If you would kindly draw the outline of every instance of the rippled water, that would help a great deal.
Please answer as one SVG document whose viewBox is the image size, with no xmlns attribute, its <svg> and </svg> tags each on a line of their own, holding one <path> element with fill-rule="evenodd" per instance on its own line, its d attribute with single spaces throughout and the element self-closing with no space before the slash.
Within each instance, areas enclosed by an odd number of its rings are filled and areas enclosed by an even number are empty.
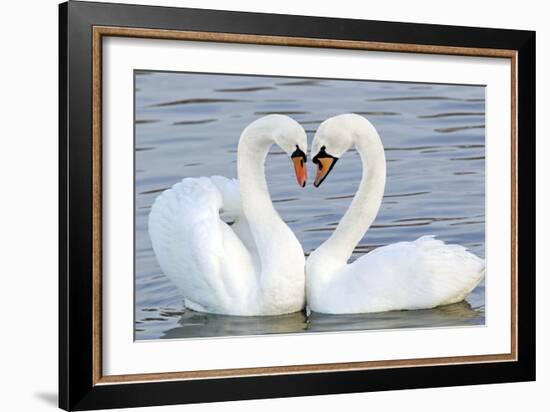
<svg viewBox="0 0 550 412">
<path fill-rule="evenodd" d="M 328 117 L 345 112 L 364 114 L 378 129 L 386 151 L 388 175 L 384 200 L 376 221 L 356 248 L 352 260 L 374 248 L 399 241 L 415 239 L 422 235 L 433 234 L 445 241 L 464 245 L 483 258 L 485 254 L 485 190 L 485 89 L 481 86 L 471 86 L 247 76 L 149 72 L 136 72 L 135 155 L 136 236 L 135 255 L 136 339 L 174 338 L 257 334 L 469 325 L 485 324 L 485 290 L 483 282 L 463 303 L 428 310 L 402 311 L 363 315 L 328 315 L 299 313 L 274 317 L 237 317 L 202 314 L 184 309 L 181 296 L 175 287 L 162 273 L 154 255 L 147 233 L 147 218 L 152 202 L 159 193 L 185 177 L 220 175 L 236 177 L 236 150 L 239 136 L 243 128 L 256 118 L 269 113 L 287 114 L 301 123 L 308 133 L 309 144 L 318 125 Z M 310 184 L 304 189 L 297 187 L 290 159 L 274 146 L 266 160 L 266 174 L 274 206 L 293 230 L 308 254 L 328 237 L 347 208 L 361 178 L 361 165 L 358 153 L 351 151 L 344 155 L 322 186 L 317 189 Z M 315 167 L 309 162 L 309 175 L 314 177 Z"/>
</svg>

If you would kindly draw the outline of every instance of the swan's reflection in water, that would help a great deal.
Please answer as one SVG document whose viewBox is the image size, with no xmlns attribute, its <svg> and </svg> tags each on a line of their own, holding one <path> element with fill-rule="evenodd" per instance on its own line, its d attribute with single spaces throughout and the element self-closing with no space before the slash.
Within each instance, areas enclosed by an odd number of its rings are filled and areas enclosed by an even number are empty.
<svg viewBox="0 0 550 412">
<path fill-rule="evenodd" d="M 466 300 L 458 303 L 429 309 L 402 311 L 395 311 L 365 314 L 341 315 L 328 315 L 312 312 L 309 317 L 308 331 L 314 332 L 335 331 L 348 330 L 346 331 L 384 329 L 413 328 L 453 326 L 463 326 L 484 324 L 484 308 L 474 309 Z"/>
<path fill-rule="evenodd" d="M 236 316 L 209 314 L 186 310 L 181 316 L 178 322 L 179 326 L 165 332 L 162 338 L 179 338 L 202 337 L 225 336 L 266 334 L 279 333 L 290 333 L 304 331 L 307 327 L 307 318 L 304 312 L 298 312 L 290 314 L 277 316 L 254 317 Z"/>
<path fill-rule="evenodd" d="M 245 317 L 207 314 L 187 310 L 181 314 L 177 327 L 165 331 L 162 338 L 168 339 L 271 334 L 276 333 L 356 331 L 361 330 L 434 327 L 483 325 L 485 321 L 484 307 L 473 308 L 467 301 L 431 309 L 408 311 L 396 311 L 366 314 L 340 315 L 328 315 L 312 312 L 307 316 L 303 311 L 280 316 L 254 317 Z"/>
</svg>

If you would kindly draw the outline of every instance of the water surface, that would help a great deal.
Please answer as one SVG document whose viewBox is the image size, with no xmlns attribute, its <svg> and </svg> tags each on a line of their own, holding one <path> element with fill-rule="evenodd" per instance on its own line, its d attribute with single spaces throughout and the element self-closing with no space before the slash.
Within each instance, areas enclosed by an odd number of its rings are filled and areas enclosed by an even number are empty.
<svg viewBox="0 0 550 412">
<path fill-rule="evenodd" d="M 185 177 L 220 175 L 236 178 L 236 152 L 239 135 L 244 127 L 262 115 L 273 113 L 287 114 L 302 124 L 307 131 L 310 145 L 317 126 L 327 118 L 344 112 L 354 112 L 368 117 L 378 130 L 386 150 L 387 176 L 385 196 L 379 213 L 373 225 L 356 248 L 351 261 L 377 247 L 400 241 L 411 241 L 423 235 L 434 234 L 443 241 L 464 245 L 480 257 L 485 256 L 485 87 L 471 86 L 247 76 L 152 72 L 138 72 L 135 76 L 135 220 L 136 224 L 135 267 L 135 323 L 136 339 L 174 338 L 282 333 L 478 325 L 485 323 L 485 289 L 483 283 L 471 293 L 466 302 L 430 310 L 403 311 L 358 315 L 329 315 L 300 313 L 274 317 L 238 317 L 202 314 L 184 309 L 179 291 L 163 274 L 155 258 L 147 232 L 147 219 L 152 202 L 158 194 Z M 269 188 L 275 207 L 294 232 L 308 255 L 330 235 L 348 206 L 361 178 L 361 160 L 354 150 L 345 154 L 319 189 L 310 184 L 304 189 L 297 187 L 290 159 L 277 147 L 273 147 L 266 161 L 266 172 Z M 315 176 L 315 165 L 308 162 L 309 176 Z"/>
</svg>

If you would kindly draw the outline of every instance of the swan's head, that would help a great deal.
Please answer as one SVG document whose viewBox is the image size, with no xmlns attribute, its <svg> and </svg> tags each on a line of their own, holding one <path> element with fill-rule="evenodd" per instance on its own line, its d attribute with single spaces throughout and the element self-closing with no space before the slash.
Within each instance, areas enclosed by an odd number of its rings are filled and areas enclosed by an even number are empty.
<svg viewBox="0 0 550 412">
<path fill-rule="evenodd" d="M 319 127 L 315 134 L 312 145 L 312 162 L 318 165 L 318 169 L 314 185 L 316 188 L 324 181 L 340 157 L 351 147 L 354 142 L 354 134 L 356 129 L 357 123 L 367 120 L 361 116 L 354 114 L 343 114 L 326 119 Z"/>
<path fill-rule="evenodd" d="M 273 134 L 273 138 L 276 144 L 291 157 L 293 163 L 298 184 L 302 187 L 306 186 L 307 177 L 306 158 L 307 148 L 307 136 L 305 131 L 299 123 L 290 117 L 282 115 L 270 115 L 269 118 L 274 121 Z"/>
</svg>

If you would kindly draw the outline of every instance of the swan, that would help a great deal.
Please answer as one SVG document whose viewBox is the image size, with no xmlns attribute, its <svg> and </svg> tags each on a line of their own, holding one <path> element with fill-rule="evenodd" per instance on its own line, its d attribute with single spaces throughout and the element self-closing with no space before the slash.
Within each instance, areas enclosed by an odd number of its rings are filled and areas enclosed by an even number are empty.
<svg viewBox="0 0 550 412">
<path fill-rule="evenodd" d="M 449 245 L 431 236 L 424 236 L 412 242 L 399 242 L 378 248 L 347 264 L 353 250 L 375 219 L 381 204 L 385 186 L 386 164 L 383 145 L 376 129 L 366 118 L 355 114 L 342 114 L 326 120 L 318 128 L 312 144 L 313 161 L 318 167 L 314 186 L 318 187 L 326 178 L 338 159 L 354 144 L 364 165 L 361 182 L 349 208 L 330 237 L 309 256 L 306 262 L 306 286 L 308 306 L 312 311 L 331 314 L 383 312 L 393 310 L 423 309 L 460 302 L 478 285 L 485 273 L 485 262 L 459 245 Z"/>
<path fill-rule="evenodd" d="M 302 247 L 292 231 L 283 221 L 273 206 L 266 183 L 264 164 L 268 151 L 274 143 L 291 156 L 299 186 L 304 187 L 307 179 L 306 159 L 307 137 L 303 128 L 294 120 L 286 116 L 273 114 L 255 120 L 244 129 L 238 142 L 237 161 L 238 181 L 220 176 L 193 178 L 186 178 L 160 194 L 153 203 L 148 222 L 148 229 L 154 252 L 163 272 L 182 291 L 185 307 L 196 311 L 227 315 L 246 316 L 278 315 L 300 311 L 305 307 L 305 259 Z M 232 225 L 224 222 L 231 219 Z"/>
</svg>

